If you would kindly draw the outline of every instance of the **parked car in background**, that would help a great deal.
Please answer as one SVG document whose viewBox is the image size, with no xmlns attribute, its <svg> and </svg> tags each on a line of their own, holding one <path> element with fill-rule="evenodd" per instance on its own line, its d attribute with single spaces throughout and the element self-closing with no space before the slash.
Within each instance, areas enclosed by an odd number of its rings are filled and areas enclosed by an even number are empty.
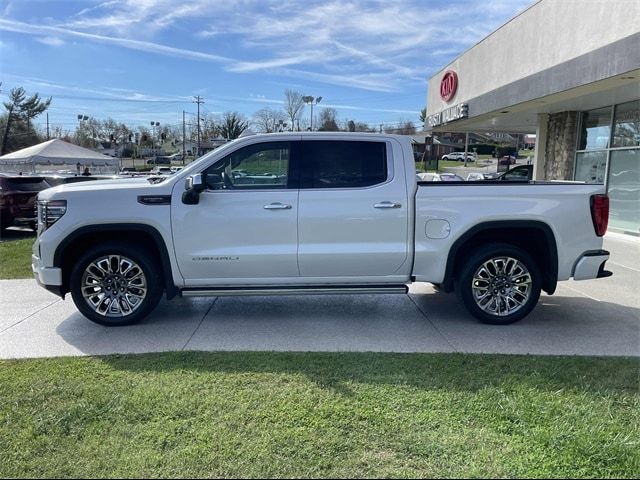
<svg viewBox="0 0 640 480">
<path fill-rule="evenodd" d="M 44 177 L 47 183 L 51 186 L 55 186 L 63 184 L 84 182 L 87 181 L 94 181 L 98 179 L 98 177 L 92 176 L 74 175 L 70 176 L 60 175 L 45 175 Z"/>
<path fill-rule="evenodd" d="M 156 166 L 151 170 L 151 174 L 154 175 L 170 175 L 174 173 L 170 167 L 162 166 Z"/>
<path fill-rule="evenodd" d="M 183 156 L 182 153 L 175 153 L 173 154 L 168 156 L 171 162 L 179 162 L 183 160 Z"/>
<path fill-rule="evenodd" d="M 184 168 L 180 166 L 172 166 L 171 168 L 170 166 L 171 174 L 176 173 L 182 170 Z"/>
<path fill-rule="evenodd" d="M 117 175 L 73 175 L 43 175 L 46 182 L 52 187 L 64 184 L 77 183 L 90 181 L 105 180 L 111 180 L 121 178 Z"/>
<path fill-rule="evenodd" d="M 502 181 L 527 181 L 532 180 L 533 176 L 533 165 L 520 165 L 509 170 L 499 175 L 498 179 Z"/>
<path fill-rule="evenodd" d="M 485 180 L 494 180 L 499 178 L 502 174 L 503 173 L 492 172 L 494 173 L 486 173 L 484 174 Z"/>
<path fill-rule="evenodd" d="M 487 174 L 479 172 L 470 172 L 467 177 L 467 181 L 479 181 L 487 179 Z"/>
<path fill-rule="evenodd" d="M 476 172 L 470 173 L 467 178 L 467 181 L 480 181 L 485 180 L 512 181 L 517 182 L 519 181 L 524 182 L 532 180 L 533 176 L 533 165 L 521 165 L 504 172 L 480 173 Z"/>
<path fill-rule="evenodd" d="M 418 181 L 431 182 L 445 182 L 460 181 L 464 181 L 464 179 L 456 174 L 450 173 L 421 173 L 417 174 Z"/>
<path fill-rule="evenodd" d="M 37 226 L 37 220 L 35 210 L 35 200 L 38 193 L 43 190 L 51 187 L 42 176 L 13 176 L 0 174 L 0 229 L 3 230 L 12 226 L 27 225 L 35 230 Z"/>
<path fill-rule="evenodd" d="M 157 156 L 152 159 L 147 160 L 147 165 L 169 165 L 171 164 L 171 160 L 169 157 L 165 156 Z"/>
<path fill-rule="evenodd" d="M 440 181 L 445 182 L 463 182 L 464 180 L 463 178 L 455 174 L 451 173 L 445 173 L 447 172 L 439 174 L 440 178 Z"/>
<path fill-rule="evenodd" d="M 439 174 L 435 173 L 418 173 L 417 176 L 417 181 L 428 182 L 441 182 Z"/>
<path fill-rule="evenodd" d="M 464 152 L 451 152 L 451 153 L 443 155 L 440 160 L 464 161 L 465 160 L 465 156 Z M 467 153 L 466 157 L 468 161 L 475 161 L 477 156 L 474 152 L 467 152 Z"/>
<path fill-rule="evenodd" d="M 515 157 L 511 155 L 506 155 L 499 159 L 498 164 L 499 165 L 509 165 L 516 164 L 516 157 Z"/>
</svg>

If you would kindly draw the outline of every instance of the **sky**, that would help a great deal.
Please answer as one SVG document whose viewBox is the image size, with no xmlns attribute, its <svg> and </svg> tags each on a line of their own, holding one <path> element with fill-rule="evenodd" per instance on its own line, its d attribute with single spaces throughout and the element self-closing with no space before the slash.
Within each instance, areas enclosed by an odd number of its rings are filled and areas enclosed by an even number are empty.
<svg viewBox="0 0 640 480">
<path fill-rule="evenodd" d="M 5 100 L 10 89 L 17 86 L 53 99 L 49 112 L 49 123 L 74 131 L 78 113 L 102 119 L 109 117 L 133 127 L 155 121 L 165 125 L 181 125 L 183 109 L 190 120 L 196 111 L 193 95 L 203 96 L 202 113 L 216 117 L 227 111 L 237 111 L 248 117 L 263 107 L 282 109 L 285 88 L 323 99 L 318 106 L 336 108 L 339 121 L 350 119 L 391 128 L 403 120 L 419 121 L 419 112 L 426 104 L 428 79 L 456 57 L 531 4 L 533 0 L 305 0 L 0 0 L 0 99 Z M 43 115 L 35 121 L 44 126 Z M 308 106 L 303 118 L 309 119 Z"/>
</svg>

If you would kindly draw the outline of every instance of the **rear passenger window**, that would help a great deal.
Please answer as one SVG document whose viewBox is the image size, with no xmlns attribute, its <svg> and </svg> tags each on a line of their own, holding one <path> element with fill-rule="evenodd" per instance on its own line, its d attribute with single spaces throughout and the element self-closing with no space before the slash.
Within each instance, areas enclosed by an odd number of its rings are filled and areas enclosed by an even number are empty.
<svg viewBox="0 0 640 480">
<path fill-rule="evenodd" d="M 386 144 L 382 142 L 350 141 L 304 141 L 302 151 L 302 188 L 352 188 L 365 187 L 383 183 L 387 180 Z"/>
</svg>

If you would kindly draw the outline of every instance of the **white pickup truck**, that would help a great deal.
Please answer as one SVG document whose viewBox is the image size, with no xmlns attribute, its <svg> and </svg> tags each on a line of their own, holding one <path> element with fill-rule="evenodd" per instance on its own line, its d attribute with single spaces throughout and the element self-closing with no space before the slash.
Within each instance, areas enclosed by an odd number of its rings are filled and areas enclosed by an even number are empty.
<svg viewBox="0 0 640 480">
<path fill-rule="evenodd" d="M 148 316 L 163 295 L 201 296 L 360 293 L 406 293 L 410 282 L 432 282 L 445 292 L 455 290 L 468 310 L 481 321 L 504 325 L 525 317 L 537 303 L 541 290 L 552 295 L 559 280 L 596 278 L 611 275 L 603 268 L 610 254 L 601 247 L 608 220 L 608 200 L 601 185 L 552 182 L 418 182 L 410 140 L 399 136 L 376 134 L 289 133 L 247 136 L 216 149 L 174 175 L 65 185 L 43 191 L 38 196 L 38 237 L 33 247 L 32 270 L 39 284 L 63 297 L 70 292 L 78 309 L 91 320 L 104 325 L 126 325 Z"/>
</svg>

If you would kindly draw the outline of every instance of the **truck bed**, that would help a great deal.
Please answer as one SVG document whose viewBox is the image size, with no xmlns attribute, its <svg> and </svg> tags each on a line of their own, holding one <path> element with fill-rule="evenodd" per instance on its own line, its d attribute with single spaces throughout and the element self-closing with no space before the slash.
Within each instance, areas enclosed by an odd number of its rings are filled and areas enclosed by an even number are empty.
<svg viewBox="0 0 640 480">
<path fill-rule="evenodd" d="M 590 196 L 605 193 L 604 186 L 570 182 L 538 181 L 515 182 L 495 181 L 479 181 L 475 182 L 419 182 L 415 198 L 415 258 L 413 274 L 417 281 L 442 281 L 446 269 L 447 257 L 443 252 L 450 252 L 455 243 L 475 227 L 484 224 L 502 225 L 505 229 L 512 225 L 542 224 L 551 232 L 557 246 L 558 268 L 558 281 L 571 278 L 576 259 L 585 252 L 601 249 L 601 239 L 595 236 L 590 207 Z"/>
</svg>

